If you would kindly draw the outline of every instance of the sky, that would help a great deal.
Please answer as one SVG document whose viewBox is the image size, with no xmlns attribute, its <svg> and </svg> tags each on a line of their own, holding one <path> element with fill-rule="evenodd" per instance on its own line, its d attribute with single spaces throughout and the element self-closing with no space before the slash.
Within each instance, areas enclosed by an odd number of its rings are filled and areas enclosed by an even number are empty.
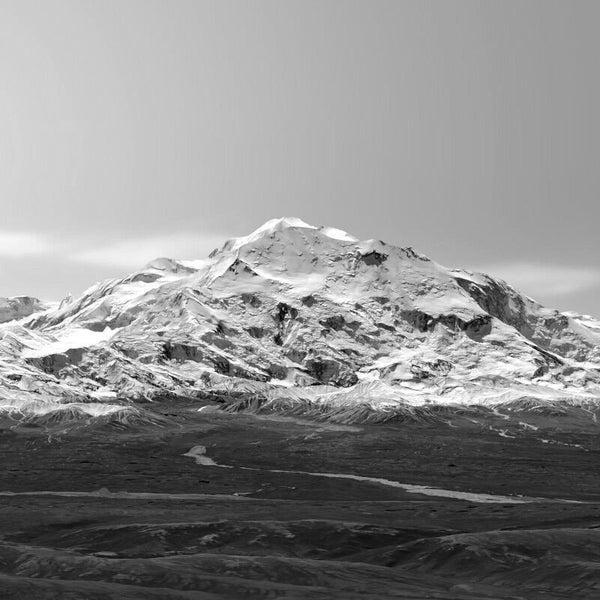
<svg viewBox="0 0 600 600">
<path fill-rule="evenodd" d="M 97 280 L 129 274 L 157 256 L 200 259 L 228 238 L 247 234 L 272 217 L 296 216 L 312 224 L 339 227 L 362 239 L 373 238 L 416 249 L 447 266 L 481 270 L 503 278 L 547 306 L 600 316 L 600 69 L 600 2 L 539 0 L 506 1 L 466 0 L 251 0 L 0 0 L 0 297 L 25 294 L 52 300 L 79 293 Z"/>
</svg>

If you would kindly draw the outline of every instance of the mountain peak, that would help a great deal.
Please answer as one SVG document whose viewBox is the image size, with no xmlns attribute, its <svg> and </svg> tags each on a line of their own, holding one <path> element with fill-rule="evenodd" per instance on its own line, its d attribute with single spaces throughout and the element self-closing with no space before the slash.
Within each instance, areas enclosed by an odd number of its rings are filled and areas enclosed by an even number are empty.
<svg viewBox="0 0 600 600">
<path fill-rule="evenodd" d="M 357 243 L 359 239 L 342 230 L 333 227 L 325 226 L 314 226 L 297 217 L 281 217 L 269 220 L 248 235 L 228 240 L 221 250 L 226 252 L 230 251 L 237 252 L 243 247 L 251 246 L 261 240 L 272 237 L 276 234 L 288 232 L 291 236 L 297 233 L 305 234 L 311 233 L 315 239 L 324 236 L 338 242 L 346 242 Z M 308 241 L 312 242 L 312 237 L 309 235 Z"/>
<path fill-rule="evenodd" d="M 251 235 L 264 232 L 269 233 L 276 231 L 279 231 L 290 228 L 296 228 L 317 229 L 317 227 L 309 224 L 297 217 L 280 217 L 271 219 L 266 222 L 256 230 Z"/>
<path fill-rule="evenodd" d="M 277 231 L 283 231 L 287 229 L 305 229 L 314 230 L 334 240 L 352 242 L 357 242 L 360 240 L 343 230 L 333 227 L 322 225 L 318 227 L 307 223 L 298 217 L 282 217 L 272 219 L 268 221 L 256 230 L 250 236 L 275 233 Z"/>
</svg>

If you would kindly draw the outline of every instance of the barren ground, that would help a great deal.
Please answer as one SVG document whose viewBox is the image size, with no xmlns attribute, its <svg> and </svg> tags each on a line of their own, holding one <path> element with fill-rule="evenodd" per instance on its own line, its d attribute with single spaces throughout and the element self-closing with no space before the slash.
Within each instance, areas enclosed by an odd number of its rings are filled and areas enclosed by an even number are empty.
<svg viewBox="0 0 600 600">
<path fill-rule="evenodd" d="M 505 598 L 546 599 L 600 597 L 600 447 L 596 423 L 558 416 L 550 418 L 531 414 L 508 421 L 501 415 L 488 415 L 478 422 L 459 414 L 447 423 L 398 422 L 374 425 L 341 425 L 284 417 L 200 411 L 190 403 L 166 402 L 151 409 L 166 418 L 161 426 L 76 423 L 35 426 L 4 420 L 0 426 L 0 598 L 8 600 L 86 599 L 273 598 L 314 599 L 442 598 L 447 599 Z M 347 475 L 470 493 L 512 497 L 487 502 L 421 494 Z M 184 456 L 197 445 L 206 451 Z M 345 477 L 316 476 L 308 473 L 337 474 Z M 207 456 L 223 468 L 196 457 Z"/>
</svg>

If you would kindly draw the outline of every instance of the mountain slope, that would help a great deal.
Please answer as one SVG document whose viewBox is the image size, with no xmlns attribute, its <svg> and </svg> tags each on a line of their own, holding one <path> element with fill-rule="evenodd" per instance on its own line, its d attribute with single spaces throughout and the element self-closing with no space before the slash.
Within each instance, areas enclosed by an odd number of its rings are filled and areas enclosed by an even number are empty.
<svg viewBox="0 0 600 600">
<path fill-rule="evenodd" d="M 413 410 L 424 405 L 451 404 L 490 405 L 559 402 L 586 404 L 600 398 L 600 321 L 546 309 L 501 281 L 481 274 L 445 268 L 409 248 L 395 247 L 376 240 L 360 241 L 337 229 L 313 227 L 297 219 L 273 219 L 248 236 L 228 241 L 205 260 L 193 261 L 158 259 L 132 275 L 92 286 L 80 297 L 0 325 L 0 410 L 43 415 L 68 406 L 89 415 L 123 415 L 124 404 L 166 395 L 192 398 L 220 392 L 232 397 L 243 390 L 263 406 L 306 404 L 334 413 L 340 407 L 380 412 Z"/>
</svg>

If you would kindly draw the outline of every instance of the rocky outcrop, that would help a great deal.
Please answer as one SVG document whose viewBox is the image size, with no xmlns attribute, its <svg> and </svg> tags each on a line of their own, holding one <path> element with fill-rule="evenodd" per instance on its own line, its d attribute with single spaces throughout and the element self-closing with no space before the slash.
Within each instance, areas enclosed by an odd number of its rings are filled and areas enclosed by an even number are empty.
<svg viewBox="0 0 600 600">
<path fill-rule="evenodd" d="M 305 367 L 308 374 L 318 382 L 324 384 L 329 384 L 344 387 L 348 387 L 357 383 L 358 379 L 355 373 L 347 366 L 335 360 L 326 358 L 312 358 L 305 361 Z"/>
<path fill-rule="evenodd" d="M 413 327 L 421 332 L 431 332 L 439 324 L 454 332 L 465 332 L 471 339 L 479 341 L 492 330 L 492 315 L 477 315 L 470 319 L 466 319 L 455 314 L 451 314 L 431 315 L 421 310 L 412 309 L 414 310 L 401 311 L 401 317 Z"/>
<path fill-rule="evenodd" d="M 388 256 L 387 254 L 373 250 L 359 255 L 359 260 L 363 263 L 368 266 L 379 266 L 383 264 L 387 260 Z"/>
<path fill-rule="evenodd" d="M 43 373 L 54 375 L 59 375 L 68 367 L 77 365 L 82 361 L 84 350 L 80 348 L 66 350 L 64 353 L 49 354 L 38 358 L 27 359 L 29 364 L 38 367 Z"/>
<path fill-rule="evenodd" d="M 190 360 L 196 362 L 202 362 L 205 356 L 200 348 L 186 344 L 168 341 L 163 344 L 163 355 L 166 360 L 185 361 Z"/>
</svg>

